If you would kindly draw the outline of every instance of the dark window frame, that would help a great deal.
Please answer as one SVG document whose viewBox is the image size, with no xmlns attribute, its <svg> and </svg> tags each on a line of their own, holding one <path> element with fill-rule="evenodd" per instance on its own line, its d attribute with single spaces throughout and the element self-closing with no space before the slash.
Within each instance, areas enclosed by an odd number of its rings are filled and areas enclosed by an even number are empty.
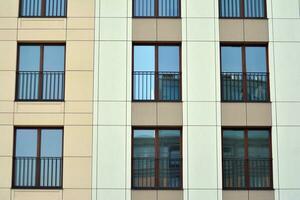
<svg viewBox="0 0 300 200">
<path fill-rule="evenodd" d="M 274 190 L 273 169 L 273 165 L 272 140 L 272 128 L 270 127 L 255 127 L 257 126 L 249 127 L 238 127 L 240 126 L 235 127 L 225 126 L 226 127 L 222 127 L 222 148 L 222 174 L 224 169 L 224 164 L 223 159 L 224 161 L 224 155 L 223 148 L 224 146 L 223 141 L 224 135 L 224 131 L 229 130 L 236 130 L 243 131 L 244 133 L 244 161 L 248 161 L 249 160 L 248 149 L 248 131 L 255 130 L 264 130 L 269 132 L 269 152 L 270 158 L 269 156 L 270 164 L 270 187 L 251 188 L 249 182 L 250 184 L 249 173 L 249 166 L 246 166 L 245 173 L 245 182 L 246 186 L 245 188 L 235 187 L 224 187 L 223 183 L 224 179 L 224 174 L 222 177 L 222 186 L 223 190 L 270 190 Z"/>
<path fill-rule="evenodd" d="M 262 20 L 267 19 L 267 0 L 264 0 L 264 16 L 262 17 L 245 17 L 244 1 L 246 0 L 240 0 L 240 10 L 241 14 L 240 17 L 226 17 L 222 16 L 221 9 L 222 9 L 221 7 L 222 3 L 220 2 L 223 0 L 219 0 L 219 18 L 222 19 L 253 19 Z"/>
<path fill-rule="evenodd" d="M 172 126 L 168 127 L 164 126 L 160 127 L 144 126 L 133 126 L 131 130 L 131 136 L 132 140 L 131 141 L 131 188 L 134 190 L 183 190 L 183 148 L 182 127 Z M 176 130 L 180 131 L 180 152 L 181 156 L 180 181 L 180 186 L 178 187 L 159 187 L 159 162 L 156 161 L 159 159 L 159 136 L 158 138 L 160 129 L 161 130 Z M 155 132 L 155 147 L 154 145 L 155 153 L 155 187 L 134 187 L 133 184 L 133 175 L 134 167 L 133 169 L 134 163 L 134 131 L 136 130 L 154 130 Z"/>
<path fill-rule="evenodd" d="M 154 16 L 136 16 L 135 13 L 135 0 L 133 0 L 132 5 L 133 3 L 132 8 L 132 17 L 135 18 L 155 18 L 172 19 L 180 19 L 181 17 L 181 0 L 178 0 L 178 16 L 159 16 L 159 0 L 154 0 Z"/>
<path fill-rule="evenodd" d="M 66 68 L 66 43 L 18 43 L 17 52 L 17 65 L 16 70 L 15 91 L 15 101 L 22 102 L 64 102 L 65 100 L 65 96 Z M 62 99 L 43 99 L 43 88 L 41 87 L 43 84 L 43 75 L 42 77 L 44 70 L 43 71 L 44 59 L 44 47 L 46 46 L 63 46 L 64 48 L 64 67 L 63 74 L 64 72 L 63 78 Z M 20 99 L 18 98 L 19 84 L 19 80 L 18 75 L 21 71 L 20 70 L 20 47 L 22 46 L 39 46 L 40 48 L 40 54 L 39 75 L 39 81 L 38 86 L 39 84 L 38 98 L 36 99 Z"/>
<path fill-rule="evenodd" d="M 49 190 L 58 189 L 58 190 L 63 189 L 63 182 L 64 154 L 64 127 L 60 126 L 32 126 L 15 126 L 14 129 L 13 150 L 12 171 L 12 189 L 51 189 Z M 44 187 L 40 186 L 40 173 L 41 171 L 39 162 L 36 162 L 36 185 L 31 187 L 32 186 L 16 186 L 15 183 L 15 176 L 16 178 L 15 172 L 15 168 L 14 159 L 16 156 L 16 148 L 17 130 L 19 129 L 36 129 L 37 131 L 37 158 L 40 158 L 41 144 L 41 133 L 43 129 L 49 130 L 53 129 L 58 130 L 58 129 L 62 131 L 62 144 L 61 148 L 62 148 L 61 160 L 60 177 L 60 181 L 61 185 L 58 187 Z"/>
<path fill-rule="evenodd" d="M 19 10 L 18 15 L 19 13 L 19 18 L 67 18 L 68 6 L 68 0 L 65 0 L 65 9 L 64 11 L 65 15 L 61 16 L 46 16 L 46 5 L 45 1 L 47 0 L 41 0 L 42 5 L 41 6 L 41 15 L 39 16 L 23 16 L 22 13 L 23 0 L 19 0 Z"/>
<path fill-rule="evenodd" d="M 132 45 L 132 91 L 132 101 L 135 102 L 182 102 L 182 46 L 180 42 L 133 42 Z M 134 59 L 134 47 L 137 46 L 154 46 L 155 50 L 155 56 L 154 60 L 155 66 L 154 65 L 155 71 L 154 70 L 155 76 L 155 86 L 154 99 L 152 100 L 144 100 L 134 99 L 134 71 L 135 73 L 134 64 L 135 66 Z M 158 52 L 158 47 L 161 46 L 175 46 L 179 47 L 179 72 L 178 70 L 179 78 L 179 99 L 177 100 L 163 100 L 159 99 L 159 82 L 158 75 L 159 71 Z"/>
<path fill-rule="evenodd" d="M 271 95 L 270 90 L 270 82 L 269 61 L 269 47 L 268 43 L 264 42 L 246 42 L 242 43 L 238 42 L 221 42 L 220 45 L 220 63 L 221 79 L 222 77 L 222 72 L 223 74 L 222 67 L 222 47 L 241 47 L 242 53 L 242 67 L 243 85 L 242 90 L 243 88 L 243 97 L 241 101 L 229 100 L 223 100 L 223 85 L 222 80 L 220 81 L 221 93 L 221 102 L 245 102 L 250 103 L 248 102 L 255 103 L 269 103 L 271 102 L 270 95 Z M 260 101 L 248 100 L 247 93 L 247 81 L 246 74 L 247 76 L 246 56 L 246 47 L 264 47 L 266 50 L 266 65 L 267 85 L 267 92 L 266 90 L 267 99 L 264 101 Z"/>
</svg>

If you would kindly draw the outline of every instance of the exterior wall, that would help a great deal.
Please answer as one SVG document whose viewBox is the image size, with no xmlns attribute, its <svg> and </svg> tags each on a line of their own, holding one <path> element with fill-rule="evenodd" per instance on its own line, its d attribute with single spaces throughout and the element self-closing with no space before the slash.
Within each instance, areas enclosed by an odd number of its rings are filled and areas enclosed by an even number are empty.
<svg viewBox="0 0 300 200">
<path fill-rule="evenodd" d="M 74 200 L 91 199 L 92 134 L 93 90 L 88 88 L 93 88 L 93 72 L 94 8 L 94 0 L 68 0 L 68 18 L 18 18 L 19 0 L 1 1 L 0 2 L 0 51 L 1 55 L 0 64 L 0 167 L 0 200 L 36 200 L 40 199 L 63 200 Z M 14 126 L 55 126 L 64 127 L 64 145 L 63 154 L 64 158 L 63 179 L 63 190 L 18 190 L 11 189 L 12 183 L 12 166 Z M 15 90 L 17 51 L 17 46 L 18 42 L 59 42 L 66 43 L 66 57 L 65 102 L 15 102 Z"/>
</svg>

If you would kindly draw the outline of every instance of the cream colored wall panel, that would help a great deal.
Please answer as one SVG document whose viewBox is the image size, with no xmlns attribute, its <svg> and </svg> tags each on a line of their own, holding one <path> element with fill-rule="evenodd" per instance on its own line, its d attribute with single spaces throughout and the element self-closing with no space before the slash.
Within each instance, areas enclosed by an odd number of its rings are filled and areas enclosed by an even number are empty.
<svg viewBox="0 0 300 200">
<path fill-rule="evenodd" d="M 113 2 L 110 0 L 101 0 L 100 5 L 100 16 L 103 17 L 127 17 L 127 8 L 128 10 L 127 2 L 129 1 L 125 0 L 114 0 Z"/>
<path fill-rule="evenodd" d="M 62 200 L 62 190 L 13 190 L 12 193 L 12 200 Z"/>
<path fill-rule="evenodd" d="M 197 200 L 201 199 L 210 200 L 214 200 L 218 199 L 218 193 L 217 189 L 213 190 L 213 189 L 211 190 L 191 190 L 187 191 L 189 192 L 189 200 Z"/>
<path fill-rule="evenodd" d="M 73 114 L 66 113 L 65 116 L 65 122 L 64 120 L 65 125 L 92 125 L 92 120 L 93 122 L 92 117 L 92 113 L 87 114 L 79 113 L 81 114 L 71 113 Z"/>
<path fill-rule="evenodd" d="M 78 30 L 72 29 L 68 29 L 67 32 L 67 41 L 90 41 L 94 40 L 94 30 L 87 30 L 81 29 L 83 30 L 76 29 Z"/>
<path fill-rule="evenodd" d="M 38 19 L 32 18 L 19 18 L 18 21 L 18 29 L 29 29 L 33 30 L 46 29 L 65 29 L 66 27 L 66 19 L 62 18 L 53 18 L 55 19 L 47 18 L 36 18 Z"/>
<path fill-rule="evenodd" d="M 287 1 L 277 0 L 269 0 L 268 3 L 268 7 L 271 8 L 272 8 L 272 13 L 274 18 L 299 18 L 299 4 L 300 6 L 299 0 L 289 0 L 287 4 Z M 269 14 L 271 14 L 270 12 Z"/>
<path fill-rule="evenodd" d="M 3 41 L 13 41 L 17 40 L 17 31 L 15 30 L 2 29 L 1 31 L 0 29 L 0 40 Z"/>
<path fill-rule="evenodd" d="M 127 49 L 126 42 L 100 42 L 100 64 L 99 71 L 100 69 L 99 78 L 99 100 L 111 101 L 115 101 L 126 100 L 126 78 L 127 74 L 126 65 L 126 51 Z"/>
<path fill-rule="evenodd" d="M 127 116 L 126 109 L 126 102 L 99 102 L 99 125 L 126 125 L 126 114 Z"/>
<path fill-rule="evenodd" d="M 300 93 L 296 92 L 293 88 L 298 85 L 300 85 L 300 78 L 299 73 L 300 75 L 299 61 L 300 43 L 274 43 L 275 59 L 275 66 L 274 77 L 276 81 L 276 101 L 300 101 Z"/>
<path fill-rule="evenodd" d="M 36 125 L 37 126 L 62 126 L 64 122 L 64 118 L 63 114 L 54 114 L 48 113 L 30 114 L 20 113 L 16 113 L 14 116 L 14 125 L 21 125 L 28 126 L 28 125 L 32 126 Z"/>
<path fill-rule="evenodd" d="M 0 29 L 17 29 L 17 18 L 0 18 Z"/>
<path fill-rule="evenodd" d="M 64 156 L 92 156 L 92 126 L 64 126 Z"/>
<path fill-rule="evenodd" d="M 0 55 L 2 55 L 0 61 L 0 71 L 5 70 L 16 70 L 17 50 L 17 42 L 15 41 L 0 41 Z"/>
<path fill-rule="evenodd" d="M 300 40 L 300 34 L 298 34 L 300 31 L 300 19 L 292 19 L 294 20 L 288 19 L 273 19 L 273 24 L 274 40 L 277 41 L 284 41 L 299 42 Z"/>
<path fill-rule="evenodd" d="M 15 98 L 15 79 L 16 73 L 13 71 L 0 71 L 0 92 L 1 90 L 0 96 L 0 100 L 8 100 L 13 101 Z"/>
<path fill-rule="evenodd" d="M 3 156 L 12 156 L 13 154 L 13 140 L 14 130 L 13 126 L 0 126 L 0 157 Z"/>
<path fill-rule="evenodd" d="M 91 194 L 91 189 L 64 189 L 63 194 L 63 200 L 90 200 L 92 199 Z"/>
<path fill-rule="evenodd" d="M 295 200 L 299 198 L 300 194 L 300 189 L 292 190 L 286 189 L 288 190 L 280 190 L 279 197 L 275 199 L 278 200 L 276 199 L 285 200 Z"/>
<path fill-rule="evenodd" d="M 79 188 L 82 189 L 86 189 L 91 188 L 91 181 L 92 183 L 91 174 L 91 158 L 77 157 L 79 158 L 73 157 L 64 157 L 63 178 L 63 188 L 66 189 L 75 189 Z"/>
<path fill-rule="evenodd" d="M 60 113 L 64 112 L 64 103 L 62 102 L 15 102 L 15 107 L 14 112 L 19 113 Z"/>
<path fill-rule="evenodd" d="M 0 101 L 0 113 L 9 113 L 14 112 L 14 102 L 12 101 Z"/>
<path fill-rule="evenodd" d="M 279 172 L 278 172 L 280 184 L 281 189 L 300 189 L 300 181 L 299 183 L 300 176 L 299 172 L 300 166 L 300 156 L 296 156 L 300 154 L 300 144 L 296 141 L 300 141 L 300 137 L 299 130 L 300 132 L 300 127 L 278 127 L 278 152 Z M 298 113 L 295 110 L 290 113 Z"/>
<path fill-rule="evenodd" d="M 91 101 L 67 101 L 69 102 L 65 102 L 65 112 L 68 113 L 92 113 L 93 111 L 93 102 Z"/>
<path fill-rule="evenodd" d="M 13 114 L 11 113 L 0 113 L 0 125 L 12 125 L 13 123 Z"/>
<path fill-rule="evenodd" d="M 125 160 L 126 152 L 125 146 L 126 142 L 127 130 L 126 126 L 100 126 L 98 134 L 98 166 L 97 171 L 98 169 L 98 188 L 110 189 L 111 188 L 125 188 L 125 168 L 126 164 Z"/>
<path fill-rule="evenodd" d="M 19 5 L 18 7 L 19 3 L 18 4 L 19 0 L 8 0 L 10 1 L 1 0 L 0 5 L 0 17 L 17 17 L 18 15 Z"/>
<path fill-rule="evenodd" d="M 77 17 L 79 18 L 73 17 L 72 18 L 68 18 L 67 21 L 67 29 L 92 29 L 96 28 L 94 27 L 95 23 L 95 19 L 93 18 L 83 18 Z"/>
<path fill-rule="evenodd" d="M 190 18 L 188 19 L 187 20 L 187 34 L 188 40 L 197 41 L 213 41 L 214 39 L 214 19 L 200 18 Z"/>
<path fill-rule="evenodd" d="M 81 101 L 85 100 L 89 101 L 92 99 L 93 95 L 93 90 L 90 88 L 93 88 L 93 72 L 91 71 L 68 71 L 66 74 L 65 96 L 65 101 L 70 101 L 74 100 Z"/>
<path fill-rule="evenodd" d="M 187 17 L 194 17 L 213 18 L 215 14 L 215 12 L 214 8 L 215 4 L 214 0 L 188 0 L 187 3 Z"/>
<path fill-rule="evenodd" d="M 216 104 L 213 102 L 189 102 L 188 105 L 188 125 L 216 125 Z"/>
<path fill-rule="evenodd" d="M 277 106 L 277 125 L 294 125 L 298 126 L 300 123 L 300 117 L 299 119 L 298 114 L 300 111 L 300 103 L 298 102 L 276 102 Z"/>
<path fill-rule="evenodd" d="M 127 22 L 127 18 L 100 18 L 100 40 L 126 40 Z"/>
<path fill-rule="evenodd" d="M 216 132 L 216 127 L 204 127 L 190 126 L 188 129 L 188 168 L 189 180 L 188 178 L 189 183 L 188 184 L 189 188 L 197 189 L 201 189 L 216 188 L 218 179 L 217 174 L 218 166 L 217 159 L 216 154 L 217 156 Z"/>
<path fill-rule="evenodd" d="M 0 157 L 0 164 L 1 168 L 0 173 L 0 188 L 9 188 L 11 187 L 12 173 L 12 157 Z"/>
<path fill-rule="evenodd" d="M 126 200 L 126 193 L 125 189 L 100 189 L 96 192 L 98 192 L 98 195 L 99 199 L 112 200 Z"/>
<path fill-rule="evenodd" d="M 72 1 L 68 1 L 68 17 L 94 17 L 95 6 L 94 3 L 96 1 L 92 0 L 70 0 Z"/>
<path fill-rule="evenodd" d="M 188 42 L 188 50 L 189 54 L 187 55 L 188 69 L 187 79 L 188 81 L 188 97 L 190 101 L 213 101 L 216 99 L 215 94 L 215 56 L 214 43 L 210 42 Z"/>
<path fill-rule="evenodd" d="M 17 40 L 20 41 L 53 41 L 57 42 L 61 41 L 62 42 L 66 40 L 66 35 L 65 30 L 28 30 L 23 29 L 18 31 L 18 36 Z"/>
<path fill-rule="evenodd" d="M 66 44 L 66 70 L 92 70 L 93 68 L 93 61 L 94 45 L 92 41 L 68 41 Z"/>
<path fill-rule="evenodd" d="M 0 199 L 7 200 L 11 200 L 11 190 L 9 189 L 0 189 Z"/>
</svg>

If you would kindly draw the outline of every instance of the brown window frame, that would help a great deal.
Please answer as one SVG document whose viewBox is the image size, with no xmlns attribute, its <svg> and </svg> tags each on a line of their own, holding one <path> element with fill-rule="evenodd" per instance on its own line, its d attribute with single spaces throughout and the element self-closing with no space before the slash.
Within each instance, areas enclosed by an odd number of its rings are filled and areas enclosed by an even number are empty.
<svg viewBox="0 0 300 200">
<path fill-rule="evenodd" d="M 221 9 L 222 9 L 221 7 L 222 3 L 220 2 L 223 0 L 219 0 L 219 18 L 222 19 L 255 19 L 259 20 L 263 19 L 267 19 L 267 0 L 264 0 L 264 16 L 262 17 L 245 17 L 245 13 L 244 2 L 246 0 L 240 0 L 240 11 L 241 15 L 238 17 L 226 17 L 222 16 Z"/>
<path fill-rule="evenodd" d="M 12 176 L 12 188 L 15 189 L 63 189 L 63 171 L 64 161 L 63 163 L 64 157 L 64 127 L 58 126 L 59 127 L 49 126 L 51 127 L 43 126 L 34 127 L 32 126 L 15 126 L 14 129 L 13 151 Z M 48 130 L 54 129 L 57 130 L 61 130 L 62 132 L 62 147 L 61 145 L 62 152 L 61 156 L 60 177 L 60 183 L 61 183 L 59 187 L 55 187 L 49 186 L 51 187 L 46 187 L 40 186 L 40 182 L 41 172 L 40 163 L 36 162 L 35 178 L 36 178 L 35 182 L 35 186 L 16 186 L 15 183 L 16 174 L 15 173 L 15 165 L 14 160 L 16 157 L 16 148 L 17 130 L 19 129 L 33 129 L 37 130 L 37 154 L 36 158 L 38 159 L 42 158 L 40 157 L 41 147 L 41 133 L 43 129 Z"/>
<path fill-rule="evenodd" d="M 22 18 L 65 18 L 67 17 L 68 5 L 68 0 L 65 0 L 65 4 L 64 15 L 60 16 L 46 16 L 46 0 L 41 0 L 41 15 L 39 16 L 24 16 L 22 15 L 22 11 L 23 1 L 25 0 L 19 0 L 19 17 Z"/>
<path fill-rule="evenodd" d="M 243 97 L 241 101 L 229 100 L 223 100 L 223 85 L 222 80 L 220 81 L 221 89 L 221 102 L 242 102 L 263 103 L 270 103 L 270 83 L 269 62 L 269 54 L 268 49 L 269 51 L 268 43 L 262 42 L 246 42 L 242 43 L 238 42 L 221 42 L 220 45 L 220 63 L 221 79 L 222 77 L 223 70 L 222 61 L 222 47 L 228 47 L 232 46 L 233 47 L 241 47 L 242 53 L 242 71 L 243 81 L 242 85 L 243 93 Z M 248 100 L 247 90 L 247 77 L 246 79 L 247 74 L 246 57 L 246 47 L 264 47 L 266 50 L 266 67 L 267 85 L 267 89 L 266 93 L 267 97 L 265 101 L 260 101 Z"/>
<path fill-rule="evenodd" d="M 131 141 L 131 188 L 134 190 L 183 190 L 183 150 L 182 127 L 174 127 L 176 126 L 168 127 L 161 127 L 141 126 L 133 126 L 131 132 L 132 130 L 131 136 L 132 140 Z M 160 130 L 176 130 L 180 131 L 180 149 L 181 159 L 180 166 L 181 164 L 180 173 L 180 186 L 178 187 L 159 187 L 159 164 L 158 160 L 160 159 L 159 154 L 159 133 Z M 134 131 L 137 130 L 154 130 L 155 132 L 155 141 L 154 145 L 155 153 L 155 187 L 134 187 L 133 184 L 134 158 Z"/>
<path fill-rule="evenodd" d="M 154 16 L 136 16 L 135 13 L 135 1 L 137 0 L 133 0 L 132 5 L 133 5 L 132 8 L 132 17 L 135 18 L 155 18 L 172 19 L 180 19 L 181 17 L 181 0 L 178 0 L 178 16 L 159 16 L 159 0 L 154 0 Z"/>
<path fill-rule="evenodd" d="M 270 164 L 270 187 L 259 187 L 254 188 L 250 187 L 250 182 L 249 167 L 250 166 L 246 165 L 245 170 L 245 183 L 246 187 L 245 188 L 235 187 L 225 187 L 223 184 L 224 179 L 224 175 L 222 176 L 222 180 L 223 190 L 274 190 L 273 181 L 273 166 L 272 159 L 273 161 L 272 146 L 272 131 L 271 127 L 222 127 L 222 172 L 223 174 L 224 166 L 224 155 L 223 148 L 224 146 L 223 141 L 224 135 L 224 131 L 229 130 L 239 130 L 244 132 L 244 162 L 245 160 L 248 164 L 249 157 L 248 152 L 249 147 L 248 144 L 248 131 L 255 130 L 265 130 L 269 132 L 269 152 L 270 158 L 269 156 Z"/>
<path fill-rule="evenodd" d="M 132 45 L 132 89 L 132 101 L 135 102 L 182 102 L 182 46 L 180 42 L 133 42 Z M 154 74 L 155 72 L 155 82 L 154 99 L 152 100 L 144 100 L 134 99 L 134 71 L 135 73 L 134 65 L 135 67 L 134 58 L 134 47 L 137 46 L 154 46 L 155 48 L 155 58 L 154 56 L 155 69 Z M 159 60 L 158 55 L 158 47 L 161 46 L 178 46 L 179 48 L 179 72 L 178 70 L 179 78 L 179 99 L 177 100 L 165 100 L 159 99 L 159 82 L 158 75 L 159 71 L 158 60 Z"/>
<path fill-rule="evenodd" d="M 18 43 L 17 52 L 17 65 L 16 69 L 15 94 L 15 101 L 22 102 L 64 102 L 65 100 L 65 91 L 66 65 L 66 44 L 64 43 Z M 36 99 L 21 99 L 18 97 L 19 85 L 19 80 L 18 76 L 21 71 L 20 70 L 20 47 L 23 46 L 39 46 L 40 48 L 40 55 L 39 74 L 38 87 L 39 85 L 38 98 Z M 62 98 L 60 99 L 44 99 L 43 96 L 43 81 L 44 65 L 44 47 L 47 46 L 63 46 L 64 48 L 64 64 L 63 79 L 63 83 L 62 81 L 63 87 L 61 92 L 62 94 Z"/>
</svg>

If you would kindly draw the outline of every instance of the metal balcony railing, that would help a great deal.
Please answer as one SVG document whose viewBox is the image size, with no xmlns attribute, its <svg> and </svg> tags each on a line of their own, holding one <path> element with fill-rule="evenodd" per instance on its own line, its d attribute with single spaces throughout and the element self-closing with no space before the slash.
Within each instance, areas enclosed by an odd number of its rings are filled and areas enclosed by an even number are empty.
<svg viewBox="0 0 300 200">
<path fill-rule="evenodd" d="M 264 18 L 266 14 L 265 7 L 265 0 L 220 0 L 220 17 L 227 18 Z"/>
<path fill-rule="evenodd" d="M 62 168 L 63 162 L 61 157 L 40 157 L 42 158 L 36 157 L 14 157 L 13 185 L 14 188 L 62 188 Z"/>
<path fill-rule="evenodd" d="M 169 101 L 179 101 L 181 98 L 181 94 L 180 90 L 181 86 L 181 73 L 177 72 L 168 72 L 138 71 L 133 72 L 133 100 L 148 101 L 154 100 Z"/>
<path fill-rule="evenodd" d="M 182 187 L 182 158 L 162 158 L 158 159 L 152 158 L 133 158 L 132 165 L 132 188 L 142 188 L 155 189 L 162 188 L 160 189 L 174 188 L 174 189 Z"/>
<path fill-rule="evenodd" d="M 20 16 L 23 17 L 66 17 L 67 0 L 20 0 Z"/>
<path fill-rule="evenodd" d="M 18 71 L 17 74 L 17 86 L 16 91 L 17 89 L 16 99 L 22 101 L 35 101 L 33 100 L 40 101 L 62 101 L 64 98 L 64 71 L 49 71 L 45 72 L 33 71 Z"/>
<path fill-rule="evenodd" d="M 272 159 L 250 159 L 246 160 L 242 159 L 223 159 L 223 188 L 226 189 L 272 189 Z"/>
<path fill-rule="evenodd" d="M 269 101 L 269 77 L 268 73 L 260 72 L 243 73 L 231 72 L 224 72 L 221 74 L 222 94 L 222 101 L 233 101 L 264 102 Z"/>
<path fill-rule="evenodd" d="M 180 12 L 179 12 L 180 7 L 179 2 L 181 0 L 134 0 L 134 16 L 137 17 L 178 17 Z"/>
</svg>

